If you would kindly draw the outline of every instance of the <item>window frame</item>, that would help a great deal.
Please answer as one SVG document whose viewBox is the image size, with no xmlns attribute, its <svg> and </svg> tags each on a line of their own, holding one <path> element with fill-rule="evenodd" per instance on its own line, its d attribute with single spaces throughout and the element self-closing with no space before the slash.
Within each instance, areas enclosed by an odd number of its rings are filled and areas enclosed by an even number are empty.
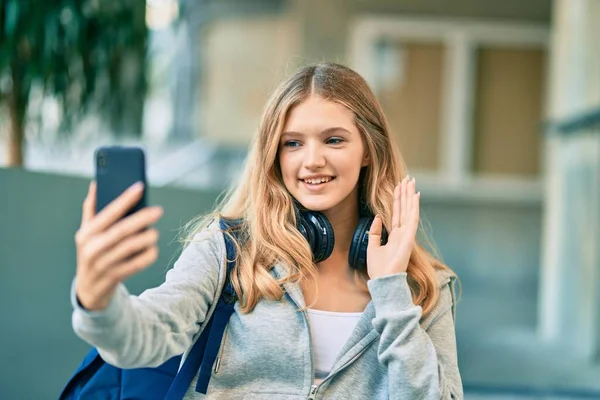
<svg viewBox="0 0 600 400">
<path fill-rule="evenodd" d="M 444 46 L 443 82 L 440 119 L 442 128 L 440 134 L 440 171 L 435 173 L 410 169 L 411 173 L 417 177 L 421 190 L 433 199 L 450 199 L 482 201 L 528 203 L 540 204 L 543 196 L 544 156 L 544 145 L 540 144 L 540 176 L 536 178 L 513 176 L 489 176 L 474 173 L 472 169 L 473 141 L 473 115 L 477 73 L 477 49 L 483 46 L 541 49 L 550 54 L 550 30 L 549 25 L 506 21 L 502 22 L 491 22 L 479 20 L 439 19 L 416 17 L 395 17 L 363 15 L 354 19 L 349 40 L 350 65 L 362 75 L 373 88 L 376 82 L 376 44 L 382 39 L 415 43 L 438 43 Z M 547 110 L 548 96 L 543 99 L 542 109 Z M 550 73 L 546 73 L 545 79 L 547 88 Z"/>
</svg>

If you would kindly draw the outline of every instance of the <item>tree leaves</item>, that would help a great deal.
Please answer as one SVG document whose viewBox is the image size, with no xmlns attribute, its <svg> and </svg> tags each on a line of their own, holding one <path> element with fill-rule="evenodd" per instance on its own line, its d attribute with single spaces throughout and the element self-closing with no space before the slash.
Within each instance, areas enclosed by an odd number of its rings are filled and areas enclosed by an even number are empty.
<svg viewBox="0 0 600 400">
<path fill-rule="evenodd" d="M 111 125 L 114 134 L 140 134 L 142 104 L 146 89 L 146 49 L 148 32 L 145 23 L 145 0 L 104 1 L 96 0 L 0 0 L 0 82 L 19 78 L 21 82 L 0 86 L 10 88 L 17 87 L 21 89 L 18 97 L 25 101 L 25 108 L 32 83 L 42 85 L 46 94 L 62 99 L 63 131 L 68 132 L 70 127 L 77 122 L 84 112 L 94 112 L 104 117 Z M 130 74 L 131 65 L 134 65 L 135 75 Z"/>
<path fill-rule="evenodd" d="M 5 7 L 3 28 L 4 34 L 8 37 L 12 36 L 16 31 L 19 13 L 19 2 L 16 0 L 4 0 L 8 2 Z"/>
</svg>

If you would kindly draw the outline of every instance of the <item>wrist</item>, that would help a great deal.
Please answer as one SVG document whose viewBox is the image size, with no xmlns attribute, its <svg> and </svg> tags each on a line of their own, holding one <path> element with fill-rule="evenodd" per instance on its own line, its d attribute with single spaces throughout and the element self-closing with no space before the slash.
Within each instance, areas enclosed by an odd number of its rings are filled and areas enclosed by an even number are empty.
<svg viewBox="0 0 600 400">
<path fill-rule="evenodd" d="M 406 272 L 406 270 L 400 270 L 384 269 L 382 270 L 374 271 L 370 271 L 368 272 L 370 280 L 371 279 L 376 279 L 383 278 L 397 274 L 407 273 Z"/>
<path fill-rule="evenodd" d="M 385 276 L 368 281 L 368 286 L 373 302 L 377 311 L 381 311 L 388 310 L 397 311 L 410 308 L 415 306 L 412 299 L 412 294 L 408 282 L 406 273 L 404 272 Z"/>
<path fill-rule="evenodd" d="M 103 298 L 99 299 L 95 299 L 91 296 L 85 296 L 86 291 L 82 290 L 78 287 L 76 287 L 75 296 L 76 304 L 86 311 L 97 312 L 105 310 L 109 306 L 112 295 L 112 290 L 109 295 Z"/>
</svg>

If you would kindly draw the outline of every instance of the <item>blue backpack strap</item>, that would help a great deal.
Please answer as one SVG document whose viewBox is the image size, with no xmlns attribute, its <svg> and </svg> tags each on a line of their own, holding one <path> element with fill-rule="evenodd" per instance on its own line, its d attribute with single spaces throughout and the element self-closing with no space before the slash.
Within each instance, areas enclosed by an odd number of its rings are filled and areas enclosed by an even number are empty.
<svg viewBox="0 0 600 400">
<path fill-rule="evenodd" d="M 201 335 L 193 346 L 164 400 L 179 400 L 183 398 L 195 374 L 199 371 L 196 390 L 201 393 L 206 394 L 211 375 L 211 371 L 218 354 L 222 338 L 229 319 L 234 310 L 234 307 L 237 297 L 230 280 L 230 276 L 235 266 L 236 251 L 235 245 L 227 234 L 224 235 L 226 249 L 227 269 L 224 286 L 214 311 L 206 325 Z M 240 223 L 237 219 L 233 221 L 220 219 L 220 227 L 222 231 L 229 231 L 234 237 L 238 231 L 231 229 Z"/>
</svg>

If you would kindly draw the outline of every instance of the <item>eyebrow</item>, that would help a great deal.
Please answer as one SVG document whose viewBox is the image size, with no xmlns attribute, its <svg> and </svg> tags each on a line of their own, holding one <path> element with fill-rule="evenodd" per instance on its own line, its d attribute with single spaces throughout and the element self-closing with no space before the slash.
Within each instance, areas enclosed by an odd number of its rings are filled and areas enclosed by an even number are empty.
<svg viewBox="0 0 600 400">
<path fill-rule="evenodd" d="M 341 127 L 331 127 L 324 130 L 317 135 L 321 136 L 333 133 L 339 131 L 343 131 L 349 134 L 353 134 L 351 132 L 345 128 Z M 282 133 L 282 137 L 286 135 L 304 135 L 303 133 L 294 131 L 287 131 Z"/>
</svg>

